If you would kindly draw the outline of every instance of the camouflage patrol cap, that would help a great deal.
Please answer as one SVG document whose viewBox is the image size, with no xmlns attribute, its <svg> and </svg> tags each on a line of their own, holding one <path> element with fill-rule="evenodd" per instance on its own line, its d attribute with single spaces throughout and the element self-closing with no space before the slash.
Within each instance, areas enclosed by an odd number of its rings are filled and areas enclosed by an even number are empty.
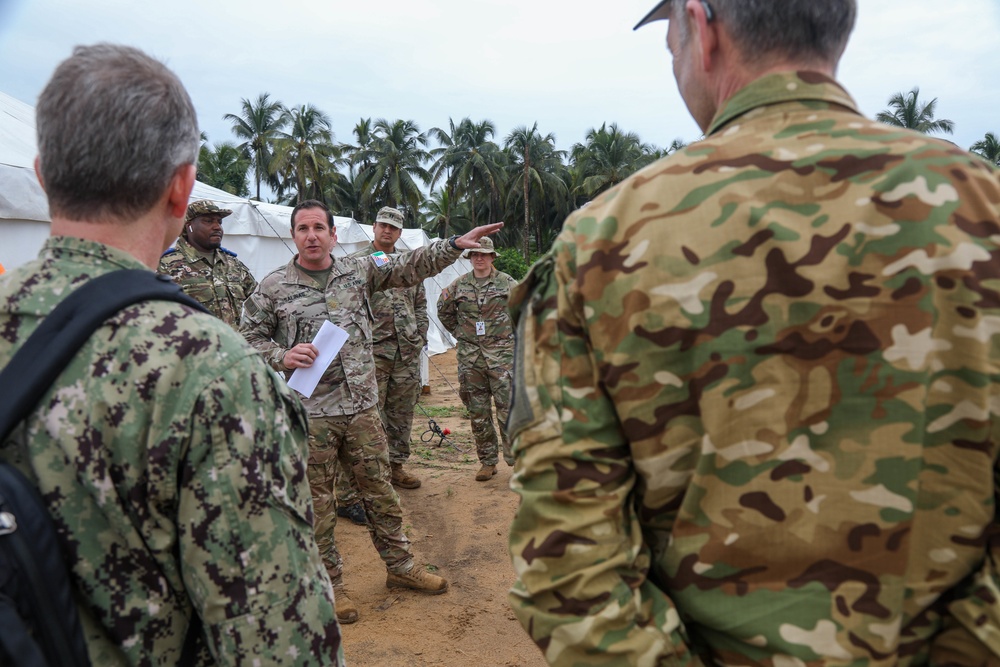
<svg viewBox="0 0 1000 667">
<path fill-rule="evenodd" d="M 400 229 L 404 229 L 404 216 L 402 212 L 394 208 L 386 206 L 381 208 L 378 212 L 375 222 L 378 223 L 384 223 Z"/>
<path fill-rule="evenodd" d="M 223 218 L 232 214 L 232 210 L 220 208 L 210 200 L 198 200 L 189 204 L 185 218 L 185 222 L 189 222 L 195 218 L 202 215 L 217 214 Z"/>
<path fill-rule="evenodd" d="M 465 254 L 466 258 L 470 257 L 472 253 L 491 254 L 496 255 L 493 242 L 489 237 L 483 237 L 479 239 L 480 247 L 476 248 L 468 249 Z"/>
</svg>

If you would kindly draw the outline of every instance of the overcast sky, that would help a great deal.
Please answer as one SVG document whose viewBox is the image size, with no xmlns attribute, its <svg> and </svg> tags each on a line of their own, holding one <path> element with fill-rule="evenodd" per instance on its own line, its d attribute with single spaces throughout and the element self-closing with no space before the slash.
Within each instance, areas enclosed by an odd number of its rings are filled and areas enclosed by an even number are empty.
<svg viewBox="0 0 1000 667">
<path fill-rule="evenodd" d="M 78 44 L 110 41 L 134 45 L 166 62 L 184 81 L 197 108 L 200 124 L 212 143 L 233 139 L 223 114 L 240 111 L 240 100 L 265 91 L 288 106 L 311 103 L 330 115 L 337 141 L 352 142 L 352 129 L 361 117 L 414 120 L 422 130 L 447 126 L 450 118 L 490 119 L 496 124 L 498 143 L 516 126 L 537 123 L 543 133 L 553 132 L 559 148 L 568 149 L 605 120 L 637 133 L 644 140 L 664 147 L 677 137 L 689 142 L 701 135 L 676 91 L 664 42 L 666 22 L 632 32 L 632 27 L 656 0 L 286 0 L 280 3 L 257 0 L 142 2 L 135 0 L 0 0 L 0 90 L 32 106 L 55 66 Z M 965 149 L 989 132 L 1000 133 L 1000 0 L 860 0 L 859 19 L 838 75 L 867 116 L 881 111 L 892 94 L 919 86 L 922 100 L 938 98 L 937 117 L 955 121 L 953 141 Z"/>
</svg>

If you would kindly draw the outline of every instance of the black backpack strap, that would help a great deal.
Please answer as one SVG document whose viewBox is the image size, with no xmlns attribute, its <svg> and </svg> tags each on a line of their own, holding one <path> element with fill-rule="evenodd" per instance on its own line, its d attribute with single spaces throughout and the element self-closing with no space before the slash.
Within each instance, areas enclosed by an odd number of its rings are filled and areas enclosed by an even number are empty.
<svg viewBox="0 0 1000 667">
<path fill-rule="evenodd" d="M 0 651 L 0 658 L 4 655 L 17 657 L 17 667 L 51 667 L 42 652 L 37 642 L 33 641 L 31 633 L 21 617 L 12 599 L 0 595 Z"/>
<path fill-rule="evenodd" d="M 0 640 L 3 648 L 0 661 L 7 655 L 15 665 L 56 667 L 90 667 L 87 650 L 69 579 L 69 574 L 62 556 L 55 526 L 36 487 L 12 465 L 0 461 L 0 515 L 4 524 L 0 534 L 0 568 L 4 580 L 0 584 Z"/>
<path fill-rule="evenodd" d="M 169 277 L 141 269 L 118 270 L 94 278 L 71 293 L 46 317 L 0 373 L 0 443 L 6 438 L 12 429 L 27 416 L 96 329 L 122 309 L 137 302 L 152 300 L 176 301 L 207 313 L 202 305 L 184 293 Z"/>
</svg>

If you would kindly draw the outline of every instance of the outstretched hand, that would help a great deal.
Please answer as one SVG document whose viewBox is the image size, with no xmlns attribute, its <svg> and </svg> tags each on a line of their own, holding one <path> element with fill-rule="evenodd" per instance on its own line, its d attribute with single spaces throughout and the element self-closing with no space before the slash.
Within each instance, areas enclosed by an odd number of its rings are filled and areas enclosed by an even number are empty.
<svg viewBox="0 0 1000 667">
<path fill-rule="evenodd" d="M 466 250 L 481 247 L 479 239 L 499 231 L 504 225 L 503 221 L 498 223 L 480 226 L 475 228 L 463 235 L 456 238 L 454 243 L 461 249 Z"/>
</svg>

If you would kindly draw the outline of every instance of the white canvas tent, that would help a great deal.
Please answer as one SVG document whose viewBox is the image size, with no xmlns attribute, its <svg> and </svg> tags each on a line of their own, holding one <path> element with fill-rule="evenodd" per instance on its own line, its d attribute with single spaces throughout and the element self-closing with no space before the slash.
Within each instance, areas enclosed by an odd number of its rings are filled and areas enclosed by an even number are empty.
<svg viewBox="0 0 1000 667">
<path fill-rule="evenodd" d="M 37 153 L 33 107 L 0 92 L 0 262 L 8 270 L 34 259 L 49 233 L 49 217 L 47 201 L 34 173 L 33 162 Z M 258 280 L 272 270 L 288 262 L 295 252 L 290 232 L 290 207 L 252 201 L 197 182 L 190 200 L 209 199 L 234 212 L 224 220 L 224 246 L 236 253 Z M 429 354 L 441 353 L 455 345 L 436 317 L 436 302 L 441 290 L 460 275 L 472 270 L 468 260 L 461 259 L 442 274 L 425 282 L 431 322 L 428 345 Z M 342 256 L 363 248 L 372 239 L 372 228 L 345 217 L 335 217 L 338 242 L 333 254 Z M 408 249 L 424 246 L 431 241 L 422 229 L 405 230 L 400 244 Z"/>
</svg>

